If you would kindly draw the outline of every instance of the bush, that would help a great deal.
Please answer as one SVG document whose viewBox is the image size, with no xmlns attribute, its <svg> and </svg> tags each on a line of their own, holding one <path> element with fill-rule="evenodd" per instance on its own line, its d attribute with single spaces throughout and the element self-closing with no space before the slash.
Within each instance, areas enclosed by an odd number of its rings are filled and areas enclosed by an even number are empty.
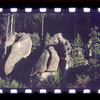
<svg viewBox="0 0 100 100">
<path fill-rule="evenodd" d="M 95 67 L 99 67 L 100 65 L 98 62 L 98 60 L 94 58 L 95 59 L 91 58 L 90 57 L 89 62 L 90 66 Z"/>
<path fill-rule="evenodd" d="M 60 88 L 62 81 L 61 83 L 62 79 L 61 74 L 61 71 L 58 69 L 55 74 L 55 75 L 47 78 L 47 79 L 43 84 L 44 87 L 49 88 Z"/>
<path fill-rule="evenodd" d="M 40 38 L 38 34 L 39 33 L 34 33 L 36 32 L 33 33 L 31 39 L 32 37 L 32 53 L 35 49 L 36 51 L 39 46 L 40 48 L 41 43 L 40 45 Z"/>
<path fill-rule="evenodd" d="M 11 78 L 6 77 L 8 78 L 2 79 L 0 77 L 0 88 L 26 88 L 26 86 L 21 83 L 17 82 L 16 80 L 12 80 L 11 82 Z"/>
<path fill-rule="evenodd" d="M 91 78 L 87 75 L 78 75 L 77 73 L 76 77 L 76 81 L 72 83 L 69 83 L 67 86 L 67 88 L 86 88 L 88 84 L 91 80 Z"/>
<path fill-rule="evenodd" d="M 49 33 L 47 31 L 45 39 L 45 45 L 46 47 L 49 43 L 49 41 L 51 37 Z"/>
</svg>

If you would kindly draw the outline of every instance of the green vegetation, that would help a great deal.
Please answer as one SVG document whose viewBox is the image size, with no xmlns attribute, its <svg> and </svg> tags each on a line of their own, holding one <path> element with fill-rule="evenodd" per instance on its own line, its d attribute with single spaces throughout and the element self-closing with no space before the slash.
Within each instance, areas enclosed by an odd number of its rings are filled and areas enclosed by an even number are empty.
<svg viewBox="0 0 100 100">
<path fill-rule="evenodd" d="M 81 37 L 79 33 L 78 33 L 75 39 L 73 44 L 72 45 L 73 49 L 72 49 L 73 63 L 73 67 L 75 67 L 84 66 L 86 62 L 85 58 L 84 57 L 83 43 Z"/>
<path fill-rule="evenodd" d="M 99 27 L 95 26 L 94 28 L 91 28 L 91 33 L 89 35 L 90 38 L 88 42 L 88 46 L 87 46 L 90 51 L 91 51 L 91 56 L 93 56 L 95 58 L 100 58 L 100 32 L 98 32 Z"/>
<path fill-rule="evenodd" d="M 86 88 L 88 84 L 91 80 L 91 78 L 87 75 L 80 75 L 76 74 L 76 81 L 72 83 L 69 83 L 67 86 L 67 88 Z"/>
<path fill-rule="evenodd" d="M 66 82 L 68 81 L 67 77 L 64 81 L 61 71 L 59 69 L 57 70 L 55 75 L 50 77 L 43 83 L 44 87 L 51 88 L 58 88 L 62 87 L 62 84 L 64 84 L 64 87 L 71 88 L 87 88 L 92 81 L 96 82 L 98 78 L 100 82 L 100 36 L 99 27 L 95 26 L 90 29 L 90 33 L 89 34 L 89 29 L 92 25 L 93 18 L 96 18 L 92 15 L 94 14 L 86 15 L 80 13 L 76 15 L 75 14 L 57 13 L 58 14 L 52 13 L 47 13 L 49 14 L 42 13 L 45 15 L 43 15 L 40 13 L 29 13 L 31 14 L 25 13 L 15 13 L 17 14 L 12 13 L 8 14 L 9 13 L 0 13 L 0 38 L 0 64 L 3 65 L 2 63 L 4 63 L 6 58 L 3 59 L 2 55 L 4 54 L 4 47 L 5 41 L 7 37 L 12 31 L 12 33 L 15 32 L 19 33 L 18 36 L 21 36 L 23 32 L 27 33 L 31 33 L 30 34 L 32 41 L 32 51 L 31 49 L 32 55 L 32 66 L 35 66 L 35 63 L 42 51 L 42 49 L 44 49 L 44 45 L 47 46 L 49 45 L 49 41 L 51 37 L 51 35 L 53 35 L 58 32 L 60 32 L 65 35 L 66 35 L 67 39 L 72 43 L 72 50 L 73 64 L 72 68 L 68 68 L 73 72 L 68 74 L 71 81 L 70 82 Z M 26 88 L 26 86 L 19 82 L 15 80 L 11 80 L 11 78 L 7 78 L 3 79 L 0 78 L 0 88 Z M 10 53 L 11 46 L 10 48 L 8 47 L 9 48 L 8 53 Z M 41 40 L 41 36 L 43 39 L 44 40 L 42 42 Z M 85 55 L 85 51 L 88 51 L 87 55 L 86 53 Z M 76 35 L 77 34 L 73 34 L 77 32 L 80 32 Z M 43 46 L 42 48 L 42 43 L 43 42 Z M 1 71 L 2 71 L 2 67 L 0 70 Z M 8 57 L 9 55 L 5 56 Z M 40 46 L 41 48 L 41 49 L 39 48 Z M 28 62 L 31 63 L 31 61 Z M 45 34 L 46 32 L 46 36 Z M 84 39 L 85 37 L 85 41 Z M 38 57 L 37 55 L 38 53 Z M 74 72 L 74 76 L 73 74 Z"/>
<path fill-rule="evenodd" d="M 46 47 L 49 43 L 49 41 L 51 37 L 49 33 L 47 31 L 45 39 L 45 45 Z"/>
<path fill-rule="evenodd" d="M 32 37 L 32 53 L 34 50 L 38 50 L 36 49 L 41 45 L 40 42 L 40 38 L 38 34 L 39 33 L 34 33 L 36 32 L 33 33 L 31 39 Z"/>
<path fill-rule="evenodd" d="M 90 66 L 97 67 L 99 67 L 100 65 L 100 60 L 99 62 L 100 56 L 100 32 L 98 32 L 99 27 L 95 26 L 94 28 L 91 28 L 91 33 L 89 35 L 90 38 L 88 42 L 87 48 L 89 49 L 89 53 L 90 59 L 89 60 Z"/>
<path fill-rule="evenodd" d="M 52 76 L 47 78 L 47 79 L 43 84 L 44 87 L 47 88 L 60 88 L 62 83 L 61 81 L 62 81 L 61 71 L 60 71 L 58 67 L 57 72 L 56 70 L 54 77 L 52 74 Z"/>
<path fill-rule="evenodd" d="M 26 86 L 24 84 L 20 83 L 19 82 L 15 80 L 11 80 L 11 78 L 6 77 L 8 78 L 2 79 L 0 77 L 0 88 L 26 88 Z"/>
</svg>

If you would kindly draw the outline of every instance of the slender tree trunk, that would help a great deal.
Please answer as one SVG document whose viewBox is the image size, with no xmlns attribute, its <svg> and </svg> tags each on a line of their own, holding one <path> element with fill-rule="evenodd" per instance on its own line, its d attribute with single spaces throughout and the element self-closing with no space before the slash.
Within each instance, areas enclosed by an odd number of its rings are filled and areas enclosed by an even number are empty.
<svg viewBox="0 0 100 100">
<path fill-rule="evenodd" d="M 46 14 L 44 13 L 41 14 L 42 22 L 42 41 L 44 40 L 43 36 L 44 38 L 44 20 L 46 16 Z"/>
<path fill-rule="evenodd" d="M 15 16 L 13 16 L 13 32 L 15 32 Z"/>
<path fill-rule="evenodd" d="M 42 43 L 41 44 L 43 48 L 45 46 L 44 39 L 44 21 L 46 14 L 44 13 L 41 14 L 42 22 L 42 32 L 41 36 L 42 34 L 41 41 Z"/>
<path fill-rule="evenodd" d="M 11 35 L 13 32 L 13 13 L 11 16 Z"/>
<path fill-rule="evenodd" d="M 9 34 L 9 30 L 10 18 L 10 13 L 8 13 L 7 24 L 6 34 L 6 38 L 5 47 L 4 46 L 5 50 L 4 55 L 6 55 L 7 49 L 7 43 Z"/>
<path fill-rule="evenodd" d="M 44 16 L 42 16 L 42 40 L 43 42 L 43 38 L 44 30 Z"/>
</svg>

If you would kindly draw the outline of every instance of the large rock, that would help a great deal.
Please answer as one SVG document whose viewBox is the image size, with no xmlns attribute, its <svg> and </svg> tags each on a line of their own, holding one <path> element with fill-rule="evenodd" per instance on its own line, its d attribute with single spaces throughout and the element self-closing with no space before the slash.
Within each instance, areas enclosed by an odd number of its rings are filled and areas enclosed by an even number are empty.
<svg viewBox="0 0 100 100">
<path fill-rule="evenodd" d="M 16 37 L 18 33 L 14 32 L 16 33 L 11 34 L 8 36 L 8 40 L 5 42 L 5 46 L 8 47 L 14 44 Z"/>
<path fill-rule="evenodd" d="M 51 46 L 47 49 L 50 51 L 50 60 L 48 66 L 47 71 L 56 71 L 59 65 L 59 63 L 60 59 L 56 51 L 53 46 Z"/>
<path fill-rule="evenodd" d="M 64 59 L 66 61 L 65 70 L 66 70 L 71 67 L 72 67 L 73 61 L 72 57 L 71 56 L 71 52 L 72 48 L 70 42 L 66 39 L 63 37 L 61 33 L 58 33 L 56 34 L 50 39 L 49 44 L 51 44 L 58 47 L 57 48 L 56 50 L 59 55 L 60 59 Z"/>
<path fill-rule="evenodd" d="M 37 75 L 40 81 L 44 81 L 49 77 L 56 75 L 56 72 L 45 72 L 43 73 L 39 74 L 41 73 L 37 74 Z"/>
<path fill-rule="evenodd" d="M 52 43 L 52 45 L 56 45 L 60 42 L 61 42 L 65 44 L 66 43 L 66 39 L 63 38 L 62 33 L 58 33 L 56 34 L 52 37 L 51 38 L 49 42 L 50 46 Z"/>
<path fill-rule="evenodd" d="M 54 78 L 55 72 L 56 74 L 58 68 L 60 69 L 62 73 L 61 74 L 65 76 L 66 70 L 71 67 L 72 67 L 73 61 L 72 57 L 71 56 L 71 52 L 72 48 L 70 43 L 67 39 L 63 37 L 61 33 L 57 33 L 59 34 L 56 34 L 50 39 L 49 44 L 44 51 L 40 57 L 35 67 L 36 67 L 34 73 L 30 76 L 38 77 L 37 86 L 41 86 L 41 83 L 47 79 L 47 78 L 53 76 Z M 64 65 L 63 63 L 64 61 Z"/>
<path fill-rule="evenodd" d="M 29 35 L 27 34 L 23 34 L 21 38 L 20 38 L 18 42 L 14 43 L 14 45 L 13 45 L 10 53 L 5 63 L 5 67 L 4 70 L 6 75 L 10 74 L 12 71 L 16 63 L 23 58 L 27 58 L 25 57 L 29 56 L 30 52 L 31 54 L 32 41 Z"/>
<path fill-rule="evenodd" d="M 49 57 L 50 56 L 48 51 L 46 50 L 44 50 L 42 54 L 38 60 L 35 66 L 35 68 L 31 74 L 30 76 L 32 76 L 38 73 L 38 72 L 42 72 L 41 73 L 47 70 L 47 64 Z"/>
<path fill-rule="evenodd" d="M 48 51 L 46 50 L 44 50 L 43 54 L 41 56 L 38 61 L 36 65 L 36 72 L 44 72 L 47 68 L 47 64 L 49 57 L 50 56 Z"/>
</svg>

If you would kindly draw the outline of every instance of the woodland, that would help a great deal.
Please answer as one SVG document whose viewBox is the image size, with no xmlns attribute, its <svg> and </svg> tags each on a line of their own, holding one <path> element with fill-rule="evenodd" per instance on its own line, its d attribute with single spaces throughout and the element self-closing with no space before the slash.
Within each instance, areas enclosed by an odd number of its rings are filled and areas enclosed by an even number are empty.
<svg viewBox="0 0 100 100">
<path fill-rule="evenodd" d="M 66 39 L 70 41 L 72 48 L 71 57 L 72 55 L 73 61 L 73 65 L 72 67 L 68 69 L 68 74 L 64 80 L 62 77 L 61 72 L 58 68 L 57 73 L 57 75 L 53 78 L 49 79 L 48 78 L 44 84 L 45 88 L 60 88 L 64 89 L 75 88 L 81 90 L 79 89 L 88 88 L 94 90 L 100 88 L 100 83 L 99 85 L 100 79 L 100 30 L 100 13 L 95 10 L 91 11 L 93 12 L 85 13 L 80 10 L 74 13 L 67 12 L 61 13 L 0 13 L 0 62 L 0 64 L 2 60 L 4 55 L 5 55 L 4 45 L 6 40 L 9 35 L 9 34 L 13 34 L 14 32 L 21 33 L 23 32 L 32 34 L 31 35 L 32 43 L 31 56 L 35 56 L 35 58 L 37 53 L 38 55 L 40 51 L 48 45 L 48 42 L 53 35 L 57 33 L 62 33 Z M 12 77 L 6 76 L 7 77 L 2 76 L 2 68 L 1 63 L 0 65 L 0 88 L 26 88 L 31 87 L 24 82 L 20 81 L 19 81 L 15 78 L 16 79 L 12 79 Z"/>
</svg>

